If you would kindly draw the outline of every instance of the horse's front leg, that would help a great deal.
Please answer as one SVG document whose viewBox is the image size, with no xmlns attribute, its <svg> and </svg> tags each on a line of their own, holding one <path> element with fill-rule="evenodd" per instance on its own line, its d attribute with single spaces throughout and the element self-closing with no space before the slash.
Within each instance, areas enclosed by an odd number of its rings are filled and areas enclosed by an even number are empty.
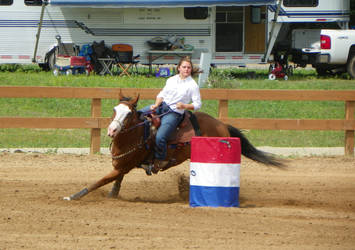
<svg viewBox="0 0 355 250">
<path fill-rule="evenodd" d="M 117 198 L 120 190 L 122 181 L 124 176 L 122 173 L 121 175 L 119 175 L 114 183 L 112 188 L 110 192 L 109 193 L 109 197 L 112 198 Z"/>
<path fill-rule="evenodd" d="M 67 200 L 77 200 L 81 198 L 91 192 L 99 188 L 100 187 L 105 185 L 111 182 L 120 178 L 121 178 L 121 182 L 122 181 L 124 174 L 120 173 L 122 172 L 114 168 L 109 174 L 105 176 L 101 179 L 87 188 L 85 188 L 77 193 L 74 194 L 68 197 L 65 197 L 62 199 Z"/>
</svg>

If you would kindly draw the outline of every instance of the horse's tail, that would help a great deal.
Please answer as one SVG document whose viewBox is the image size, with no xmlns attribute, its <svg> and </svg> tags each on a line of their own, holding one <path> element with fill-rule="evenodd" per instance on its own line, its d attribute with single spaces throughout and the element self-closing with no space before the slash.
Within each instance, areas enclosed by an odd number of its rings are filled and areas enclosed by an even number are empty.
<svg viewBox="0 0 355 250">
<path fill-rule="evenodd" d="M 272 155 L 259 150 L 254 147 L 249 141 L 242 133 L 240 130 L 230 125 L 228 125 L 228 129 L 231 136 L 240 138 L 241 144 L 241 151 L 242 155 L 255 161 L 268 165 L 276 166 L 277 167 L 281 167 L 285 166 L 285 165 L 281 159 L 279 159 Z"/>
</svg>

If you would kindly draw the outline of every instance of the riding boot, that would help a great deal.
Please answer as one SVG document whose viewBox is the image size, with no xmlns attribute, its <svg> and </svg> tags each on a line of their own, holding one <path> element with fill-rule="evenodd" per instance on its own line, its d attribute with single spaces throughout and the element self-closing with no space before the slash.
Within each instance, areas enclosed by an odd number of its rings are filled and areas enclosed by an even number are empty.
<svg viewBox="0 0 355 250">
<path fill-rule="evenodd" d="M 154 161 L 154 165 L 152 169 L 152 172 L 155 174 L 157 174 L 159 171 L 160 170 L 166 167 L 169 163 L 169 161 L 167 161 L 155 159 Z"/>
</svg>

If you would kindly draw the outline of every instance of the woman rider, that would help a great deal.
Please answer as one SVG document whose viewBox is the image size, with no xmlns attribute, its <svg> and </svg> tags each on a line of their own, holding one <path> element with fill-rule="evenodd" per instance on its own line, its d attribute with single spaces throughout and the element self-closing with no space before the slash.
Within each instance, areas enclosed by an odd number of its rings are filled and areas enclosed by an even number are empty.
<svg viewBox="0 0 355 250">
<path fill-rule="evenodd" d="M 177 66 L 178 74 L 175 75 L 167 79 L 165 87 L 160 92 L 157 96 L 154 104 L 146 107 L 139 111 L 143 112 L 154 110 L 157 115 L 161 115 L 161 124 L 156 133 L 154 159 L 153 173 L 156 173 L 168 164 L 168 160 L 166 159 L 167 151 L 167 142 L 169 138 L 183 118 L 184 109 L 193 110 L 197 110 L 201 108 L 201 100 L 199 87 L 191 75 L 198 72 L 193 69 L 193 65 L 189 57 L 184 57 L 179 62 Z"/>
</svg>

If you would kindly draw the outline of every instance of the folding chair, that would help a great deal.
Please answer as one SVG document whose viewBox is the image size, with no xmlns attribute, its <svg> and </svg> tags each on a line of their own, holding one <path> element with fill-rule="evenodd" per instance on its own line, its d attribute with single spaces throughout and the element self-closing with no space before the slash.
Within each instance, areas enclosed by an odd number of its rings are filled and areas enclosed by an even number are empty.
<svg viewBox="0 0 355 250">
<path fill-rule="evenodd" d="M 138 73 L 137 63 L 138 65 L 139 61 L 135 61 L 141 56 L 138 55 L 133 57 L 133 48 L 131 45 L 127 44 L 113 44 L 112 46 L 112 50 L 115 54 L 116 58 L 116 62 L 118 66 L 122 71 L 120 74 L 120 76 L 126 75 L 130 77 L 130 73 L 128 71 L 131 67 L 135 67 L 135 72 Z"/>
</svg>

